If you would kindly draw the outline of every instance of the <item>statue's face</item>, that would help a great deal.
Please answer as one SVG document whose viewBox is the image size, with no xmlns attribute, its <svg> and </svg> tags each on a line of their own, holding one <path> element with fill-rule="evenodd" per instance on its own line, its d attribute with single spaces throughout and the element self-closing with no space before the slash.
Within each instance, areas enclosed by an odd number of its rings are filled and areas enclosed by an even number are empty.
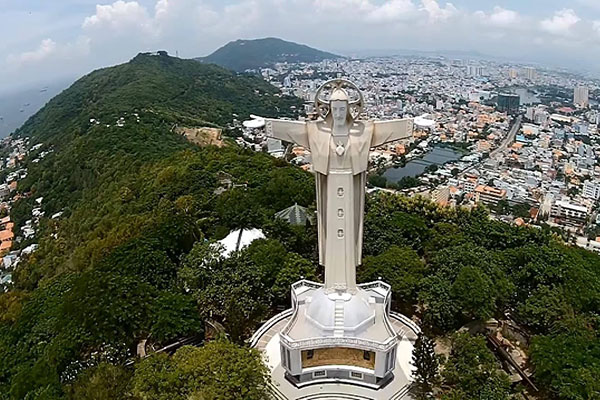
<svg viewBox="0 0 600 400">
<path fill-rule="evenodd" d="M 335 100 L 330 103 L 332 116 L 334 124 L 345 125 L 348 109 L 348 105 L 347 101 L 339 100 Z"/>
</svg>

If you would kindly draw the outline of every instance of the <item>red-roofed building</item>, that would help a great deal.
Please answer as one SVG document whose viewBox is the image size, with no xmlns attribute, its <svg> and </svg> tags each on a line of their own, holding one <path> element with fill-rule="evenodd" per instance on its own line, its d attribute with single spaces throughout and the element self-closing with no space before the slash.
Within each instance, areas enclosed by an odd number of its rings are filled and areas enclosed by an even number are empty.
<svg viewBox="0 0 600 400">
<path fill-rule="evenodd" d="M 482 204 L 496 206 L 500 200 L 506 199 L 506 190 L 482 185 L 478 185 L 475 190 L 475 201 Z"/>
</svg>

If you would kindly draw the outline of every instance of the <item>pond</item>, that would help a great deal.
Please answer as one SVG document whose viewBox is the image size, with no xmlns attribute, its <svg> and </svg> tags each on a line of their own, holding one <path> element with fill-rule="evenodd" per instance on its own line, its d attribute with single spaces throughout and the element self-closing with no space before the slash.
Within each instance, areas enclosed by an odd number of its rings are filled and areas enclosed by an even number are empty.
<svg viewBox="0 0 600 400">
<path fill-rule="evenodd" d="M 395 183 L 406 177 L 416 177 L 423 174 L 426 168 L 431 165 L 435 164 L 440 166 L 448 162 L 455 161 L 461 158 L 464 154 L 451 148 L 443 147 L 434 147 L 434 149 L 426 154 L 421 158 L 411 160 L 403 167 L 392 167 L 386 170 L 383 176 L 389 181 Z"/>
</svg>

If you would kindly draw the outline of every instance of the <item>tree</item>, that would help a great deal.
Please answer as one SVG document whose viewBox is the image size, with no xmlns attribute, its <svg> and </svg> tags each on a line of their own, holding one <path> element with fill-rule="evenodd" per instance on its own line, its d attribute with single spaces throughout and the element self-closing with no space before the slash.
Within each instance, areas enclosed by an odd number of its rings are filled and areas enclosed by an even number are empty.
<svg viewBox="0 0 600 400">
<path fill-rule="evenodd" d="M 460 307 L 469 317 L 477 319 L 486 320 L 491 317 L 495 310 L 495 292 L 492 281 L 484 272 L 477 268 L 466 266 L 461 268 L 451 289 L 452 295 L 460 302 Z"/>
<path fill-rule="evenodd" d="M 161 343 L 178 337 L 191 335 L 200 336 L 203 331 L 203 325 L 201 319 L 201 314 L 197 307 L 196 303 L 191 296 L 176 292 L 162 291 L 153 303 L 152 309 L 153 323 L 150 329 L 150 335 L 153 340 Z"/>
<path fill-rule="evenodd" d="M 132 344 L 141 337 L 146 337 L 150 330 L 153 298 L 157 293 L 156 289 L 134 277 L 120 275 L 97 271 L 91 271 L 80 276 L 75 282 L 73 289 L 65 296 L 61 320 L 64 326 L 71 326 L 85 333 L 90 344 L 99 345 L 105 342 L 112 342 Z"/>
<path fill-rule="evenodd" d="M 434 341 L 424 335 L 423 332 L 419 332 L 417 339 L 415 343 L 412 355 L 412 364 L 415 369 L 414 376 L 415 387 L 414 390 L 417 400 L 423 400 L 431 398 L 433 389 L 438 380 L 438 374 L 439 362 L 434 350 Z"/>
<path fill-rule="evenodd" d="M 430 164 L 425 168 L 425 172 L 428 173 L 434 173 L 438 170 L 438 166 L 435 164 Z"/>
<path fill-rule="evenodd" d="M 387 185 L 387 180 L 384 176 L 380 175 L 370 175 L 368 179 L 368 183 L 372 186 L 376 187 L 385 188 Z"/>
<path fill-rule="evenodd" d="M 419 186 L 421 184 L 420 180 L 414 177 L 409 176 L 405 176 L 396 183 L 398 189 L 406 189 Z"/>
<path fill-rule="evenodd" d="M 162 354 L 154 355 L 142 361 L 137 365 L 132 382 L 132 395 L 135 400 L 187 400 L 191 399 L 232 400 L 262 400 L 269 397 L 267 388 L 268 372 L 257 350 L 241 347 L 228 342 L 216 341 L 211 342 L 200 348 L 185 346 L 178 350 L 173 357 Z"/>
<path fill-rule="evenodd" d="M 225 259 L 218 256 L 218 250 L 213 249 L 209 243 L 197 243 L 185 259 L 180 275 L 183 285 L 196 300 L 199 308 L 207 317 L 219 319 L 226 327 L 233 340 L 241 341 L 249 335 L 256 325 L 268 315 L 268 311 L 272 304 L 272 294 L 270 290 L 269 280 L 262 266 L 256 265 L 248 256 L 247 251 L 233 253 L 229 258 Z"/>
<path fill-rule="evenodd" d="M 433 275 L 424 279 L 422 282 L 423 289 L 419 294 L 419 300 L 423 305 L 423 320 L 425 325 L 431 330 L 445 332 L 456 326 L 460 321 L 458 317 L 460 310 L 459 303 L 451 296 L 451 284 L 445 279 L 437 275 Z"/>
<path fill-rule="evenodd" d="M 510 383 L 505 373 L 500 370 L 494 356 L 486 346 L 484 336 L 472 336 L 467 333 L 460 333 L 453 336 L 451 354 L 443 369 L 442 376 L 446 385 L 453 387 L 443 398 L 448 400 L 461 398 L 471 400 L 487 399 L 492 400 L 508 400 L 510 392 Z M 457 393 L 462 393 L 463 397 L 459 397 Z"/>
<path fill-rule="evenodd" d="M 280 270 L 278 272 L 274 283 L 272 287 L 273 297 L 276 304 L 289 306 L 290 302 L 291 285 L 303 278 L 309 280 L 316 281 L 317 279 L 316 268 L 314 264 L 298 255 L 291 252 L 288 256 Z"/>
<path fill-rule="evenodd" d="M 598 330 L 597 320 L 580 317 L 569 317 L 555 326 L 552 334 L 537 336 L 533 338 L 531 345 L 531 360 L 535 368 L 535 381 L 540 383 L 559 398 L 569 400 L 598 399 L 600 394 L 600 340 L 597 334 Z"/>
<path fill-rule="evenodd" d="M 498 202 L 495 209 L 496 213 L 500 215 L 506 215 L 510 213 L 511 209 L 509 204 L 507 200 L 506 199 L 502 199 L 498 201 Z"/>
<path fill-rule="evenodd" d="M 106 363 L 101 363 L 98 366 L 85 371 L 75 382 L 67 387 L 67 398 L 74 400 L 120 400 L 128 398 L 127 394 L 129 382 L 131 378 L 131 373 L 123 367 L 118 366 Z"/>
<path fill-rule="evenodd" d="M 529 218 L 530 216 L 530 205 L 525 203 L 516 203 L 512 208 L 512 212 L 513 216 L 523 218 Z"/>
<path fill-rule="evenodd" d="M 359 281 L 365 282 L 381 279 L 392 286 L 394 300 L 411 304 L 416 301 L 421 279 L 425 276 L 426 271 L 425 266 L 416 252 L 408 247 L 392 246 L 383 253 L 379 255 L 365 257 L 362 266 L 358 269 L 357 273 Z"/>
</svg>

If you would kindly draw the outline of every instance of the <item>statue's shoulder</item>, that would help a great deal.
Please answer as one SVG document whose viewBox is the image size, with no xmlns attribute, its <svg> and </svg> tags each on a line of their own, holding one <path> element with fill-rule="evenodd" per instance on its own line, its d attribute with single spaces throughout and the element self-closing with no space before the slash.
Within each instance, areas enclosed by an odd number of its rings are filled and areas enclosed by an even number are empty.
<svg viewBox="0 0 600 400">
<path fill-rule="evenodd" d="M 332 130 L 330 125 L 327 121 L 319 119 L 320 120 L 312 121 L 307 121 L 307 125 L 309 130 L 320 131 L 328 131 Z"/>
<path fill-rule="evenodd" d="M 372 132 L 373 128 L 373 122 L 369 120 L 361 120 L 357 121 L 354 121 L 351 127 L 351 134 L 357 136 L 361 136 L 365 133 L 369 133 Z"/>
</svg>

